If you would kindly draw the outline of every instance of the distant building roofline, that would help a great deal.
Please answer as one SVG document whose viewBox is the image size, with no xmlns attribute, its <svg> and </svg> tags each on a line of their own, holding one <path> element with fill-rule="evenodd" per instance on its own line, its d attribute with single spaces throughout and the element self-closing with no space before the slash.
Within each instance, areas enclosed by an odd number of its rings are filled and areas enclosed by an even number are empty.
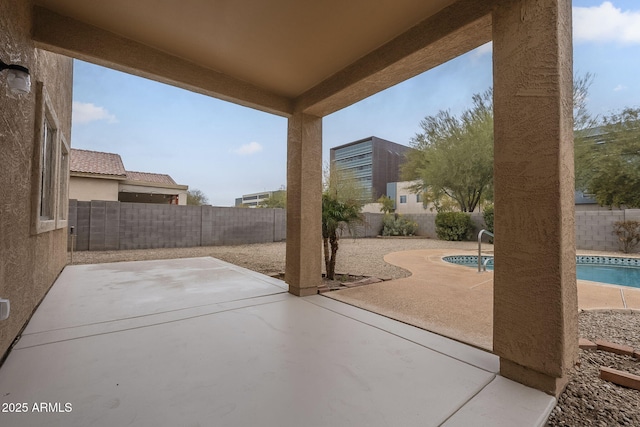
<svg viewBox="0 0 640 427">
<path fill-rule="evenodd" d="M 330 150 L 335 150 L 358 144 L 364 142 L 375 139 L 389 143 L 398 145 L 409 148 L 408 146 L 395 142 L 378 137 L 374 136 L 370 136 L 370 137 L 365 138 L 347 143 L 342 145 L 330 148 Z"/>
</svg>

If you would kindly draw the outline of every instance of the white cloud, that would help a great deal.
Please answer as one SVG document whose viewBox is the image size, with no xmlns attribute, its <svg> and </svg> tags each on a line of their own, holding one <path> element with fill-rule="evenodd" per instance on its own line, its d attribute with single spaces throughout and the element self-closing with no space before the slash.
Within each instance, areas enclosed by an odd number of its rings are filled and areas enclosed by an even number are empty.
<svg viewBox="0 0 640 427">
<path fill-rule="evenodd" d="M 620 91 L 627 89 L 627 87 L 623 85 L 620 84 L 616 86 L 613 90 L 617 92 Z"/>
<path fill-rule="evenodd" d="M 616 8 L 611 1 L 605 1 L 600 6 L 586 7 L 573 7 L 573 20 L 574 42 L 616 42 L 626 44 L 640 44 L 640 10 L 634 11 L 629 10 L 623 11 L 619 8 Z"/>
<path fill-rule="evenodd" d="M 255 142 L 251 142 L 247 144 L 244 144 L 238 148 L 231 151 L 234 153 L 240 155 L 249 155 L 262 151 L 263 148 L 259 143 Z"/>
<path fill-rule="evenodd" d="M 491 54 L 493 49 L 493 42 L 489 42 L 473 50 L 473 54 L 475 57 L 479 57 L 483 56 L 487 54 Z"/>
<path fill-rule="evenodd" d="M 72 119 L 74 124 L 83 124 L 101 120 L 105 120 L 109 123 L 116 123 L 117 121 L 116 116 L 108 112 L 105 108 L 97 106 L 91 103 L 85 103 L 74 101 L 72 105 Z"/>
</svg>

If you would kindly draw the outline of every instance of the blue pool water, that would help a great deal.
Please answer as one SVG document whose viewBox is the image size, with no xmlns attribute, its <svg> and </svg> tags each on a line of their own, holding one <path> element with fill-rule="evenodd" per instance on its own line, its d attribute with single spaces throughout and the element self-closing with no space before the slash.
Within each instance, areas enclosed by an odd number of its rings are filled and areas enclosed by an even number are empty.
<svg viewBox="0 0 640 427">
<path fill-rule="evenodd" d="M 576 273 L 578 279 L 625 286 L 640 288 L 640 259 L 634 258 L 605 257 L 601 256 L 578 256 L 576 260 Z M 447 262 L 477 268 L 477 256 L 451 256 L 442 258 Z M 483 262 L 487 260 L 487 270 L 493 270 L 493 257 L 483 257 Z"/>
</svg>

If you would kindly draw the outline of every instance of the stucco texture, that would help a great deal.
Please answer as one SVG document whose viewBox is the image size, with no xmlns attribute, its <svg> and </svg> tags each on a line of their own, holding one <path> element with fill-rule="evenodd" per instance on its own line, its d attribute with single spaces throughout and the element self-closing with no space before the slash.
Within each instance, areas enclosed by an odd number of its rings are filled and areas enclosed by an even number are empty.
<svg viewBox="0 0 640 427">
<path fill-rule="evenodd" d="M 502 2 L 493 14 L 494 54 L 495 203 L 496 227 L 495 265 L 501 267 L 496 269 L 494 287 L 494 352 L 501 357 L 501 375 L 557 395 L 566 383 L 566 376 L 577 357 L 577 298 L 575 269 L 573 143 L 571 97 L 572 61 L 571 38 L 571 5 L 569 0 L 543 1 Z"/>
<path fill-rule="evenodd" d="M 31 196 L 33 185 L 32 178 L 36 100 L 35 90 L 37 81 L 43 82 L 51 100 L 51 105 L 57 115 L 60 127 L 66 139 L 70 142 L 72 89 L 72 60 L 68 58 L 35 49 L 29 34 L 32 6 L 30 1 L 2 1 L 0 5 L 0 32 L 3 36 L 3 42 L 0 46 L 0 58 L 6 62 L 17 63 L 31 69 L 32 90 L 29 95 L 21 97 L 10 95 L 6 89 L 6 72 L 0 76 L 0 210 L 0 298 L 10 299 L 11 311 L 9 319 L 0 322 L 0 358 L 5 353 L 66 263 L 66 228 L 39 234 L 32 234 L 31 221 L 32 216 Z"/>
</svg>

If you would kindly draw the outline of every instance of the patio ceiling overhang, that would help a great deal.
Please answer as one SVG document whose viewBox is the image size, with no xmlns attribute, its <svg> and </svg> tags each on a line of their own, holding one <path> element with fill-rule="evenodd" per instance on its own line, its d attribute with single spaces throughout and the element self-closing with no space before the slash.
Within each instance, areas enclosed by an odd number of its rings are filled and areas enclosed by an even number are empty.
<svg viewBox="0 0 640 427">
<path fill-rule="evenodd" d="M 181 2 L 172 0 L 159 5 L 153 0 L 125 1 L 35 0 L 32 33 L 37 47 L 264 111 L 286 116 L 299 112 L 323 117 L 449 60 L 491 40 L 491 12 L 495 1 L 473 0 L 362 0 L 317 2 L 292 0 L 210 1 Z"/>
</svg>

